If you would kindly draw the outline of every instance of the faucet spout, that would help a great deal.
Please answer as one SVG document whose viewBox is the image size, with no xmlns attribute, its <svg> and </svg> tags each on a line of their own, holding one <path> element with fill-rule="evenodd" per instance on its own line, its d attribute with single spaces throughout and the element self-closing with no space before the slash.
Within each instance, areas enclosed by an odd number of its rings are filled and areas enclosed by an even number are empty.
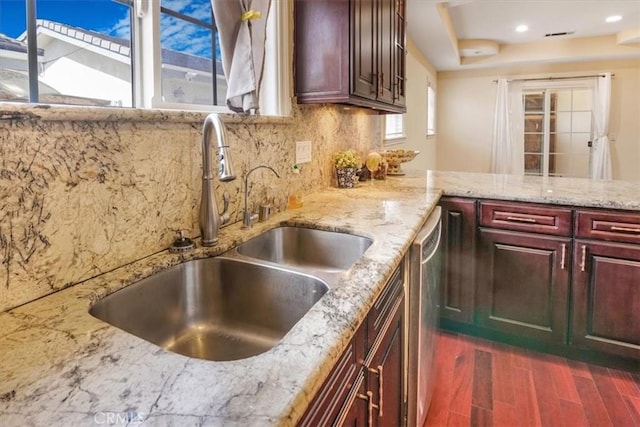
<svg viewBox="0 0 640 427">
<path fill-rule="evenodd" d="M 249 192 L 248 183 L 249 175 L 256 170 L 261 168 L 265 168 L 271 170 L 276 176 L 276 177 L 280 178 L 280 176 L 270 165 L 262 164 L 264 165 L 259 165 L 249 170 L 245 178 L 244 204 L 243 221 L 243 228 L 250 228 L 252 224 L 252 217 L 248 205 L 248 196 Z"/>
<path fill-rule="evenodd" d="M 217 242 L 219 229 L 228 219 L 228 215 L 220 215 L 218 209 L 215 196 L 214 177 L 212 169 L 212 164 L 211 141 L 212 131 L 215 131 L 218 150 L 217 161 L 217 172 L 220 180 L 224 182 L 233 181 L 236 177 L 228 150 L 226 130 L 222 122 L 217 114 L 209 114 L 205 119 L 203 126 L 202 149 L 202 161 L 203 167 L 201 201 L 199 216 L 199 224 L 201 233 L 202 243 L 205 246 L 212 246 Z"/>
</svg>

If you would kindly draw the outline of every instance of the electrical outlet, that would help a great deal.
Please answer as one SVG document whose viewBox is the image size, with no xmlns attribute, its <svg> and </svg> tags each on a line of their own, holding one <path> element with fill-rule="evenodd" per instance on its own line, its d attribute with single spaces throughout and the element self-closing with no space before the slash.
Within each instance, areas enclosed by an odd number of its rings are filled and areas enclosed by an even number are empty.
<svg viewBox="0 0 640 427">
<path fill-rule="evenodd" d="M 312 150 L 311 141 L 296 141 L 296 158 L 295 163 L 299 164 L 311 162 L 312 158 Z"/>
</svg>

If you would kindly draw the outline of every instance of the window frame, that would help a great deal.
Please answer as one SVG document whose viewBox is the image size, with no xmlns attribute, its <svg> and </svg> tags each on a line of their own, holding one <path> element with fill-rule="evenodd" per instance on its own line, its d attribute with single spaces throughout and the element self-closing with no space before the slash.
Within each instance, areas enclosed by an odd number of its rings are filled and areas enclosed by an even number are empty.
<svg viewBox="0 0 640 427">
<path fill-rule="evenodd" d="M 383 144 L 386 146 L 391 145 L 395 145 L 400 144 L 406 142 L 407 137 L 406 132 L 406 114 L 384 114 L 384 120 L 382 120 L 383 136 Z M 388 122 L 391 117 L 393 117 L 400 121 L 400 132 L 389 132 L 389 124 Z"/>
<path fill-rule="evenodd" d="M 214 112 L 235 114 L 224 105 L 213 105 L 166 102 L 162 100 L 162 66 L 160 29 L 161 8 L 160 1 L 150 0 L 113 0 L 122 4 L 128 4 L 130 8 L 131 48 L 131 74 L 132 107 L 125 108 L 150 110 L 155 109 Z M 283 116 L 287 117 L 291 115 L 292 81 L 292 54 L 291 49 L 293 12 L 289 1 L 273 1 L 268 15 L 267 30 L 268 35 L 264 66 L 263 81 L 269 84 L 262 84 L 260 94 L 260 116 Z M 29 75 L 33 74 L 29 69 Z"/>
</svg>

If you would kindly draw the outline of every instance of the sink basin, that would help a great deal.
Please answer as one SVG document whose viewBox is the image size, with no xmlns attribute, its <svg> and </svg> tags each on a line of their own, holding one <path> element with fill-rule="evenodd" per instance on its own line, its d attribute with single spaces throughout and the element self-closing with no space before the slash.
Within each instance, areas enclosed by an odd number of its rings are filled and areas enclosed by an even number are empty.
<svg viewBox="0 0 640 427">
<path fill-rule="evenodd" d="M 339 272 L 348 270 L 362 255 L 373 242 L 370 238 L 343 233 L 298 227 L 284 226 L 272 229 L 238 246 L 236 251 L 241 255 L 275 263 L 306 268 L 328 272 Z"/>
<path fill-rule="evenodd" d="M 281 268 L 240 260 L 217 257 L 190 261 L 167 269 L 139 281 L 100 300 L 90 310 L 90 314 L 99 319 L 168 350 L 191 357 L 217 361 L 235 360 L 257 355 L 275 346 L 282 338 L 328 290 L 328 285 L 323 281 L 311 276 Z"/>
</svg>

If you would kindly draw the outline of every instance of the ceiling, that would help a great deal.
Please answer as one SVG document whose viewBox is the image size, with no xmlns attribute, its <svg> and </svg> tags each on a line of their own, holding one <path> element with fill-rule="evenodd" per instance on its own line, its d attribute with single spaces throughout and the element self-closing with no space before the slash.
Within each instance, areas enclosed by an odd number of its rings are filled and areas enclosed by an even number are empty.
<svg viewBox="0 0 640 427">
<path fill-rule="evenodd" d="M 407 32 L 411 39 L 437 71 L 458 70 L 558 62 L 573 62 L 633 58 L 640 58 L 640 0 L 407 0 Z M 623 18 L 619 22 L 606 23 L 604 19 L 613 15 L 619 15 Z M 515 31 L 516 25 L 528 25 L 528 31 L 521 33 Z M 545 34 L 569 33 L 547 37 Z"/>
</svg>

